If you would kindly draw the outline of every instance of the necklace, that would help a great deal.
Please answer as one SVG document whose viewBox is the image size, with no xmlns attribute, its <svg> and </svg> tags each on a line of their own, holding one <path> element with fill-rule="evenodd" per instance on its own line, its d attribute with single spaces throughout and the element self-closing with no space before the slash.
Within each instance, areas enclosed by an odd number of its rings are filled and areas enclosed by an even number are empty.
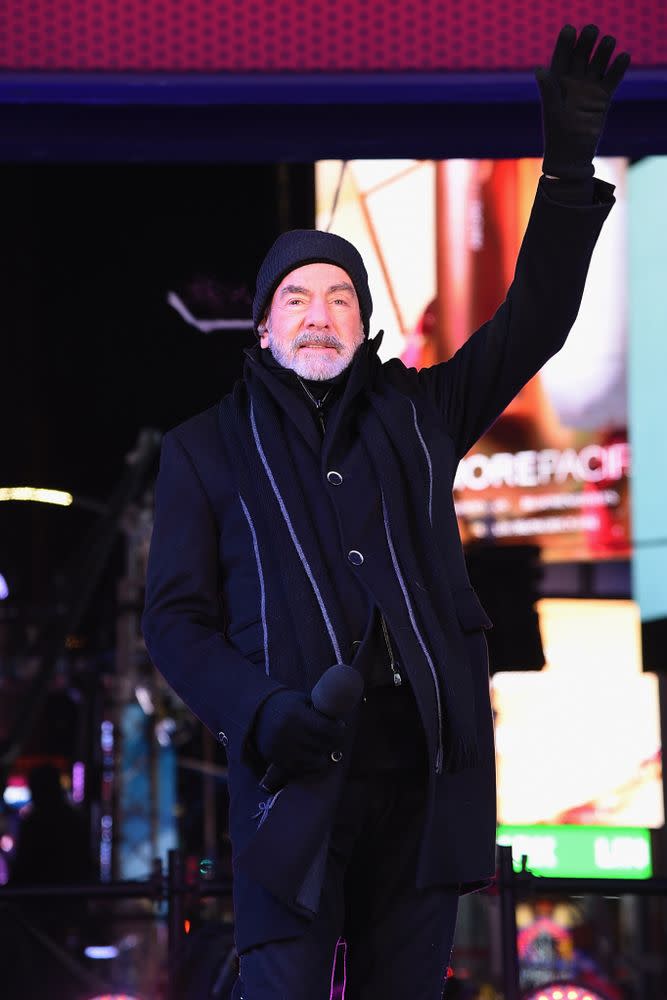
<svg viewBox="0 0 667 1000">
<path fill-rule="evenodd" d="M 332 390 L 332 387 L 329 388 L 323 397 L 319 400 L 315 397 L 313 395 L 303 381 L 300 376 L 297 375 L 297 377 L 304 390 L 313 403 L 314 403 L 318 410 L 321 409 Z"/>
</svg>

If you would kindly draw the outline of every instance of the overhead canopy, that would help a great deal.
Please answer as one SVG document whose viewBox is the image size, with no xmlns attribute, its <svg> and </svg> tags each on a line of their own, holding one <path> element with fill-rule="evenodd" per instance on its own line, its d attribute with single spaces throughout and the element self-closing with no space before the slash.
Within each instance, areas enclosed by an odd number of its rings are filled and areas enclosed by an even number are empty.
<svg viewBox="0 0 667 1000">
<path fill-rule="evenodd" d="M 471 73 L 202 74 L 68 73 L 11 73 L 0 75 L 0 161 L 183 162 L 311 161 L 322 158 L 404 157 L 417 158 L 534 156 L 541 154 L 542 142 L 538 94 L 532 73 Z M 667 152 L 667 68 L 632 70 L 619 89 L 609 115 L 599 154 L 636 157 Z"/>
</svg>

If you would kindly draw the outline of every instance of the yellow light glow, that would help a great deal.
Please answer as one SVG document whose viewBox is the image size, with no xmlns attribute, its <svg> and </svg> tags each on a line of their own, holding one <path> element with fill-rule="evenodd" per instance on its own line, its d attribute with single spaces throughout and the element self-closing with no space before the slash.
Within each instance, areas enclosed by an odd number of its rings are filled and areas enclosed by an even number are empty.
<svg viewBox="0 0 667 1000">
<path fill-rule="evenodd" d="M 567 995 L 568 999 L 569 1000 L 577 1000 L 578 994 L 579 993 L 575 990 L 570 990 Z"/>
<path fill-rule="evenodd" d="M 499 672 L 492 679 L 501 823 L 512 825 L 583 823 L 583 813 L 589 825 L 660 827 L 665 823 L 662 775 L 658 677 L 642 671 L 640 611 L 635 602 L 627 600 L 541 599 L 536 606 L 547 664 L 539 674 Z"/>
<path fill-rule="evenodd" d="M 67 492 L 58 490 L 29 487 L 5 487 L 0 489 L 0 501 L 11 501 L 9 500 L 38 502 L 64 506 L 70 506 L 73 502 L 73 498 L 72 494 Z"/>
</svg>

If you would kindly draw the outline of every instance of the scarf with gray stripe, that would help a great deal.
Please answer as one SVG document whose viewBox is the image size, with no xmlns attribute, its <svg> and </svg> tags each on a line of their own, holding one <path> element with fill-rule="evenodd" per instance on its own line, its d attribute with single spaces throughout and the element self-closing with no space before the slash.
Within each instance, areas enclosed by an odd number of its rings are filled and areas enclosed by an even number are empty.
<svg viewBox="0 0 667 1000">
<path fill-rule="evenodd" d="M 326 565 L 323 550 L 311 513 L 312 503 L 306 495 L 286 442 L 277 403 L 268 388 L 247 363 L 244 377 L 220 403 L 220 427 L 224 452 L 236 478 L 236 488 L 250 526 L 261 579 L 267 667 L 273 677 L 290 687 L 308 692 L 332 662 L 344 662 L 343 653 L 350 648 L 353 636 L 347 635 L 343 610 L 345 594 L 337 593 Z M 444 701 L 444 766 L 454 772 L 478 762 L 472 683 L 446 576 L 445 563 L 432 522 L 433 507 L 443 500 L 440 483 L 432 481 L 430 464 L 411 399 L 397 392 L 376 391 L 374 384 L 381 364 L 376 356 L 378 337 L 373 351 L 366 340 L 352 362 L 364 380 L 363 391 L 371 404 L 356 425 L 382 493 L 386 524 L 401 527 L 391 529 L 392 558 L 406 580 L 421 579 L 426 587 L 418 596 L 421 629 L 437 672 Z M 425 461 L 429 464 L 430 491 L 423 489 Z M 339 405 L 344 408 L 351 377 Z M 404 412 L 396 414 L 397 397 Z M 448 626 L 448 643 L 442 630 Z M 399 424 L 404 433 L 395 433 Z"/>
</svg>

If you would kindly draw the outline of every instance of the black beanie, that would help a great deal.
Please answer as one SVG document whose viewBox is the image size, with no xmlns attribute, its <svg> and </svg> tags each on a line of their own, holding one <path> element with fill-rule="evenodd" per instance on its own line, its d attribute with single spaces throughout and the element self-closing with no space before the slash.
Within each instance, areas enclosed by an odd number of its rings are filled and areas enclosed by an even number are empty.
<svg viewBox="0 0 667 1000">
<path fill-rule="evenodd" d="M 365 334 L 368 335 L 370 317 L 372 313 L 372 300 L 368 284 L 368 276 L 361 256 L 358 251 L 350 242 L 335 234 L 317 230 L 291 230 L 280 235 L 269 250 L 258 272 L 256 290 L 253 302 L 253 319 L 255 330 L 262 321 L 274 292 L 285 276 L 293 270 L 306 264 L 322 262 L 337 265 L 347 272 L 356 290 Z"/>
</svg>

